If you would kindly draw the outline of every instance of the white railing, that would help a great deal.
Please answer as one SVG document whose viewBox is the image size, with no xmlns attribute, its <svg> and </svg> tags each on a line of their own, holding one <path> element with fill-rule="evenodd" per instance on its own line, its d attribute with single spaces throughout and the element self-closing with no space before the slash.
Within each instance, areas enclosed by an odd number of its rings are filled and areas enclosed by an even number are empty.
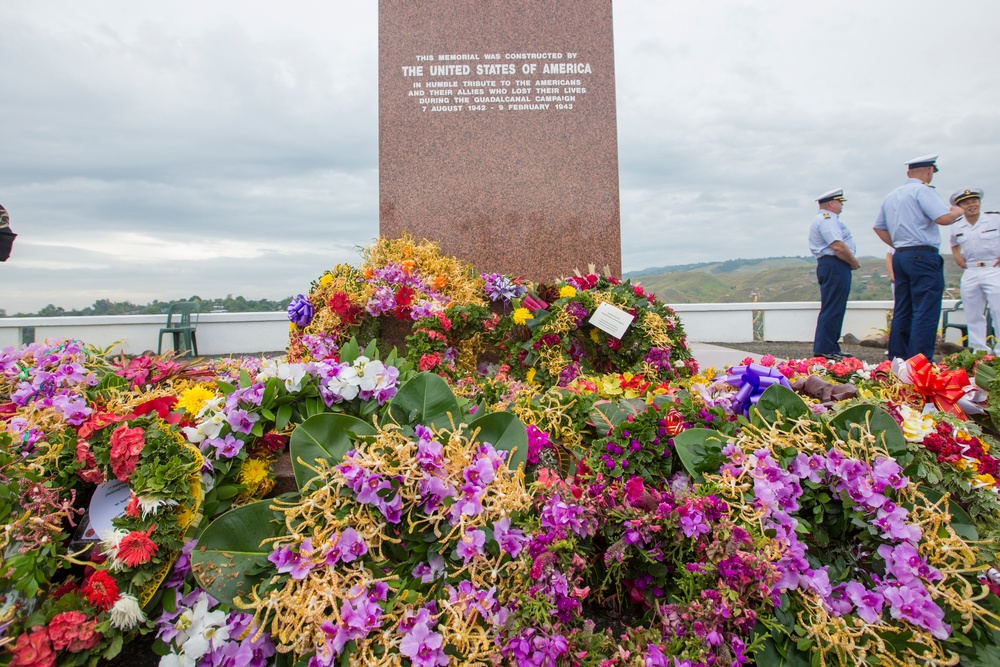
<svg viewBox="0 0 1000 667">
<path fill-rule="evenodd" d="M 812 342 L 819 308 L 819 302 L 776 302 L 772 303 L 733 303 L 679 304 L 674 306 L 691 341 L 739 343 L 757 340 Z M 157 335 L 165 323 L 164 315 L 133 315 L 127 316 L 0 318 L 0 348 L 50 338 L 75 338 L 100 347 L 114 346 L 114 350 L 134 354 L 157 349 Z M 281 351 L 286 348 L 289 324 L 285 312 L 267 313 L 202 313 L 197 329 L 198 352 L 203 355 L 250 354 Z M 892 308 L 891 301 L 853 301 L 848 304 L 843 331 L 864 339 L 886 328 L 887 314 Z M 171 349 L 171 335 L 163 335 L 163 350 Z M 946 300 L 943 307 L 952 308 L 956 301 Z M 952 329 L 948 340 L 957 340 L 957 334 Z"/>
</svg>

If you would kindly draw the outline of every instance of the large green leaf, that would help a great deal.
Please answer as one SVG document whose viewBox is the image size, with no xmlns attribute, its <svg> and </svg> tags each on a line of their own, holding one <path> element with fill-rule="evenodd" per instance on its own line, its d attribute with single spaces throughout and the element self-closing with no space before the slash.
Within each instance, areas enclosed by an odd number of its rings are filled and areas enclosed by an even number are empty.
<svg viewBox="0 0 1000 667">
<path fill-rule="evenodd" d="M 721 465 L 723 457 L 721 451 L 728 439 L 717 431 L 703 428 L 693 428 L 684 431 L 673 437 L 674 450 L 689 474 L 697 482 L 703 482 L 703 472 L 716 472 Z"/>
<path fill-rule="evenodd" d="M 373 426 L 353 416 L 337 413 L 322 413 L 309 418 L 293 430 L 289 445 L 289 453 L 296 482 L 299 489 L 304 491 L 309 480 L 315 477 L 315 473 L 307 466 L 314 466 L 319 458 L 334 464 L 338 463 L 349 450 L 353 449 L 355 440 L 360 436 L 372 435 L 376 432 Z"/>
<path fill-rule="evenodd" d="M 767 388 L 760 397 L 756 405 L 750 407 L 751 422 L 757 425 L 776 423 L 779 413 L 784 419 L 795 420 L 809 417 L 811 413 L 803 399 L 790 389 L 779 384 L 774 384 Z"/>
<path fill-rule="evenodd" d="M 865 424 L 876 437 L 879 444 L 884 445 L 887 451 L 896 458 L 905 457 L 907 449 L 904 435 L 893 417 L 880 407 L 868 404 L 861 404 L 849 408 L 839 413 L 829 421 L 829 427 L 837 438 L 846 441 L 851 439 L 858 440 L 865 429 Z"/>
<path fill-rule="evenodd" d="M 451 428 L 452 419 L 461 420 L 460 407 L 446 381 L 438 375 L 425 372 L 416 375 L 398 389 L 397 393 L 390 402 L 387 410 L 383 416 L 383 424 L 392 421 L 400 425 L 413 425 L 417 424 L 432 425 L 441 428 Z"/>
<path fill-rule="evenodd" d="M 634 416 L 646 411 L 650 407 L 641 399 L 622 399 L 614 402 L 606 401 L 595 403 L 591 411 L 590 415 L 595 425 L 596 434 L 600 437 L 606 437 L 613 429 L 630 415 Z"/>
<path fill-rule="evenodd" d="M 468 425 L 470 432 L 474 432 L 479 429 L 476 441 L 492 444 L 496 450 L 505 450 L 511 453 L 507 461 L 508 467 L 514 470 L 520 465 L 524 464 L 527 456 L 528 440 L 524 424 L 514 415 L 508 412 L 496 412 L 484 415 L 472 421 Z"/>
<path fill-rule="evenodd" d="M 970 515 L 960 506 L 949 498 L 947 505 L 947 511 L 951 514 L 952 520 L 950 525 L 957 535 L 965 539 L 971 541 L 979 540 L 979 534 L 974 521 Z M 932 503 L 936 503 L 940 502 L 944 495 L 943 493 L 921 484 L 920 489 L 921 493 Z"/>
<path fill-rule="evenodd" d="M 266 499 L 237 508 L 220 516 L 206 528 L 192 552 L 192 570 L 200 585 L 214 597 L 232 608 L 235 596 L 246 596 L 263 578 L 261 571 L 271 550 L 270 544 L 262 546 L 263 541 L 277 536 L 283 528 L 279 515 L 270 509 L 271 500 Z"/>
</svg>

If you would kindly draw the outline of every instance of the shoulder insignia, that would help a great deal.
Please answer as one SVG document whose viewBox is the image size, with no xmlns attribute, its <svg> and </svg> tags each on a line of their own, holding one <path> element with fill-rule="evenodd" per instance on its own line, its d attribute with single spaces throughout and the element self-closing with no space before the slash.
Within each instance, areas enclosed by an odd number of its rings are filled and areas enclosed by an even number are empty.
<svg viewBox="0 0 1000 667">
<path fill-rule="evenodd" d="M 984 213 L 989 214 L 1000 215 L 1000 211 L 987 211 Z"/>
<path fill-rule="evenodd" d="M 823 216 L 824 219 L 829 219 L 831 218 L 830 214 L 824 213 Z"/>
</svg>

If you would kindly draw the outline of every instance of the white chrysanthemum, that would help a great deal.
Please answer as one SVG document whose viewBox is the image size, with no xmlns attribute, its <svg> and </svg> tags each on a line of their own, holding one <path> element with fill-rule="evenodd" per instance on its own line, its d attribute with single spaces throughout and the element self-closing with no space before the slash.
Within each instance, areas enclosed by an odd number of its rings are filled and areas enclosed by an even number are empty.
<svg viewBox="0 0 1000 667">
<path fill-rule="evenodd" d="M 118 550 L 121 540 L 129 534 L 129 531 L 113 528 L 106 536 L 102 538 L 101 543 L 102 549 L 104 553 L 109 555 L 113 559 L 117 559 Z"/>
<path fill-rule="evenodd" d="M 142 513 L 143 518 L 147 518 L 148 516 L 157 514 L 160 508 L 165 507 L 173 507 L 178 505 L 177 501 L 173 499 L 156 498 L 150 497 L 138 496 L 138 503 Z"/>
<path fill-rule="evenodd" d="M 147 619 L 142 611 L 136 597 L 126 593 L 121 595 L 112 608 L 110 614 L 110 622 L 113 627 L 123 631 L 127 631 L 132 629 Z"/>
</svg>

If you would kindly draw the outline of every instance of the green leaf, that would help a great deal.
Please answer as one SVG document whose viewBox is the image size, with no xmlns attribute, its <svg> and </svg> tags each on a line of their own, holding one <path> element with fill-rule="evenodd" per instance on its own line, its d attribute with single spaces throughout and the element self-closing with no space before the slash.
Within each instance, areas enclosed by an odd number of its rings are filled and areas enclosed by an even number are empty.
<svg viewBox="0 0 1000 667">
<path fill-rule="evenodd" d="M 289 442 L 289 452 L 294 474 L 298 488 L 304 491 L 306 483 L 316 475 L 306 464 L 315 466 L 315 461 L 322 459 L 335 464 L 339 462 L 349 450 L 353 449 L 355 440 L 360 436 L 372 435 L 376 432 L 373 426 L 353 416 L 335 413 L 323 413 L 310 417 L 294 429 Z"/>
<path fill-rule="evenodd" d="M 272 501 L 266 499 L 237 508 L 220 516 L 206 528 L 192 552 L 192 570 L 200 585 L 218 600 L 232 607 L 235 596 L 245 596 L 262 580 L 262 576 L 247 574 L 266 561 L 271 549 L 270 544 L 262 546 L 262 542 L 279 535 L 284 526 L 279 521 L 280 514 L 273 512 L 270 508 Z"/>
<path fill-rule="evenodd" d="M 353 363 L 360 355 L 357 339 L 353 337 L 339 350 L 340 359 L 342 363 Z"/>
<path fill-rule="evenodd" d="M 400 425 L 411 425 L 418 424 L 431 425 L 441 428 L 450 428 L 452 418 L 460 421 L 461 417 L 458 403 L 446 381 L 438 375 L 425 372 L 416 375 L 402 386 L 391 400 L 383 416 L 382 423 L 393 421 Z"/>
<path fill-rule="evenodd" d="M 678 435 L 673 437 L 674 449 L 684 467 L 696 482 L 703 482 L 702 472 L 716 472 L 723 461 L 721 451 L 728 439 L 717 431 L 703 428 L 693 428 L 684 431 Z"/>
<path fill-rule="evenodd" d="M 590 413 L 595 425 L 598 437 L 605 437 L 619 424 L 630 415 L 634 416 L 645 412 L 650 406 L 640 399 L 624 399 L 616 402 L 604 401 L 595 403 Z"/>
<path fill-rule="evenodd" d="M 507 463 L 508 467 L 513 470 L 526 462 L 528 443 L 527 433 L 524 424 L 514 415 L 508 412 L 497 412 L 484 415 L 472 421 L 468 425 L 470 432 L 480 429 L 475 441 L 492 444 L 496 450 L 505 450 L 512 453 L 508 458 Z"/>
<path fill-rule="evenodd" d="M 975 541 L 980 539 L 978 531 L 972 518 L 963 508 L 949 498 L 947 505 L 947 511 L 951 514 L 952 520 L 950 524 L 955 533 L 966 540 Z M 939 503 L 945 494 L 922 484 L 919 488 L 920 492 L 932 503 Z"/>
<path fill-rule="evenodd" d="M 861 434 L 866 431 L 865 424 L 867 423 L 871 433 L 875 435 L 879 443 L 884 445 L 887 451 L 895 457 L 900 458 L 907 451 L 905 439 L 901 430 L 894 418 L 884 410 L 874 405 L 866 404 L 861 404 L 849 408 L 839 413 L 829 421 L 828 426 L 837 438 L 846 441 L 851 439 L 858 440 Z"/>
<path fill-rule="evenodd" d="M 284 404 L 279 406 L 277 412 L 275 422 L 275 430 L 279 431 L 284 429 L 292 417 L 293 410 L 290 404 Z"/>
<path fill-rule="evenodd" d="M 803 399 L 790 389 L 778 384 L 774 384 L 767 388 L 760 397 L 756 405 L 750 407 L 751 422 L 759 426 L 765 424 L 774 424 L 777 420 L 779 413 L 785 420 L 796 420 L 810 417 L 810 411 Z"/>
</svg>

